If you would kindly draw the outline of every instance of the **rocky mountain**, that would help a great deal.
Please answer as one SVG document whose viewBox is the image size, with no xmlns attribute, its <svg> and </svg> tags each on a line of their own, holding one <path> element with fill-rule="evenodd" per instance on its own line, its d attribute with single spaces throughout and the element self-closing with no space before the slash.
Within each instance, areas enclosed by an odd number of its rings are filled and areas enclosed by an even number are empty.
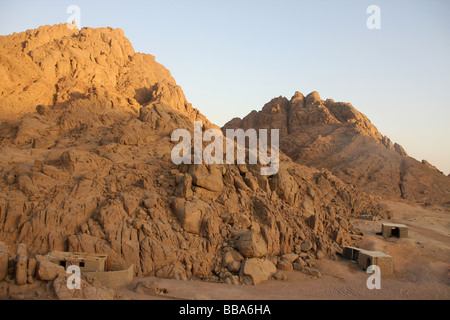
<svg viewBox="0 0 450 320">
<path fill-rule="evenodd" d="M 152 275 L 182 279 L 193 277 L 237 283 L 258 283 L 262 275 L 253 271 L 263 268 L 270 277 L 274 268 L 296 268 L 313 273 L 314 261 L 324 256 L 334 257 L 346 245 L 351 244 L 362 235 L 349 221 L 350 216 L 364 213 L 388 217 L 389 213 L 376 198 L 359 191 L 342 181 L 327 170 L 310 168 L 294 162 L 282 154 L 279 173 L 273 176 L 260 176 L 260 165 L 174 165 L 171 160 L 171 151 L 175 144 L 170 140 L 173 130 L 183 128 L 192 131 L 194 120 L 203 121 L 204 129 L 216 127 L 190 105 L 168 70 L 156 62 L 153 56 L 135 52 L 121 30 L 108 28 L 78 30 L 57 24 L 0 38 L 0 240 L 9 246 L 10 260 L 14 258 L 14 249 L 19 242 L 26 245 L 30 256 L 56 251 L 78 251 L 108 254 L 114 270 L 124 269 L 134 263 L 136 275 Z"/>
<path fill-rule="evenodd" d="M 321 169 L 327 169 L 347 183 L 357 186 L 359 189 L 388 198 L 401 198 L 424 204 L 450 205 L 450 179 L 426 161 L 420 162 L 410 157 L 400 145 L 391 142 L 389 138 L 382 135 L 366 116 L 359 112 L 350 104 L 329 100 L 323 101 L 317 92 L 313 92 L 306 96 L 297 91 L 290 100 L 284 97 L 275 98 L 264 106 L 260 112 L 253 111 L 243 119 L 236 118 L 227 123 L 222 129 L 270 129 L 280 129 L 280 149 L 297 163 Z"/>
</svg>

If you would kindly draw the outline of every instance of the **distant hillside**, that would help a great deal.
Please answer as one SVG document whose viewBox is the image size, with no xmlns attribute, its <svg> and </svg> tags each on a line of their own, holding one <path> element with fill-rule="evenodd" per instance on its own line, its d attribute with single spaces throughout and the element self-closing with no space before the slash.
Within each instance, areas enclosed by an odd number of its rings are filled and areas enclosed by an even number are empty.
<svg viewBox="0 0 450 320">
<path fill-rule="evenodd" d="M 359 112 L 349 103 L 335 102 L 331 100 L 322 101 L 316 91 L 305 97 L 297 91 L 290 101 L 283 97 L 275 98 L 264 106 L 260 112 L 253 111 L 243 119 L 236 118 L 228 122 L 221 130 L 225 130 L 229 128 L 280 129 L 280 149 L 297 163 L 318 168 L 326 168 L 343 180 L 360 188 L 365 191 L 389 198 L 401 198 L 424 204 L 443 204 L 450 205 L 450 179 L 426 161 L 419 162 L 408 156 L 404 149 L 399 145 L 391 142 L 389 138 L 382 135 L 366 116 Z"/>
</svg>

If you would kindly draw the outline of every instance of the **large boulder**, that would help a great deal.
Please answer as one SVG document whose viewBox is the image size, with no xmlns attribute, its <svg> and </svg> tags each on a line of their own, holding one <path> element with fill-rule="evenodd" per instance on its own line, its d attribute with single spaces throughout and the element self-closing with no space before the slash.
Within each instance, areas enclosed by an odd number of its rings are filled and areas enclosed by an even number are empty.
<svg viewBox="0 0 450 320">
<path fill-rule="evenodd" d="M 221 168 L 216 165 L 212 165 L 208 166 L 202 164 L 200 165 L 192 165 L 189 170 L 189 173 L 192 177 L 194 185 L 214 192 L 221 192 L 224 186 L 223 181 L 222 172 Z"/>
<path fill-rule="evenodd" d="M 195 234 L 199 233 L 201 228 L 204 215 L 210 206 L 201 200 L 197 199 L 193 199 L 192 201 L 188 201 L 182 198 L 174 198 L 172 201 L 172 207 L 181 225 L 185 231 Z"/>
<path fill-rule="evenodd" d="M 47 281 L 52 281 L 56 279 L 60 274 L 64 274 L 66 272 L 65 271 L 64 267 L 55 264 L 47 260 L 43 257 L 37 256 L 37 271 L 36 269 L 37 276 L 40 280 Z"/>
<path fill-rule="evenodd" d="M 260 259 L 252 258 L 254 259 L 249 259 L 245 261 L 241 269 L 241 279 L 244 284 L 257 285 L 261 282 L 267 280 L 274 274 L 278 271 L 275 266 L 270 260 L 266 259 Z"/>
<path fill-rule="evenodd" d="M 263 238 L 258 234 L 249 231 L 242 234 L 238 240 L 236 244 L 236 248 L 247 258 L 259 258 L 263 256 L 267 253 L 267 245 Z"/>
</svg>

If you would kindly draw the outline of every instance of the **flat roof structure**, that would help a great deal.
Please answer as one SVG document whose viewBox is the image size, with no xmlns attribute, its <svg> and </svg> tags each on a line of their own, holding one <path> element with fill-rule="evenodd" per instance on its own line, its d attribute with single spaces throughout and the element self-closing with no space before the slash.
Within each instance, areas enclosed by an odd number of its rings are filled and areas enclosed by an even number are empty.
<svg viewBox="0 0 450 320">
<path fill-rule="evenodd" d="M 394 267 L 393 260 L 392 256 L 386 254 L 382 252 L 376 251 L 371 251 L 358 248 L 354 247 L 345 247 L 343 254 L 344 258 L 357 262 L 358 266 L 365 270 L 372 265 L 377 265 L 380 269 L 382 275 L 390 275 L 394 273 Z"/>
<path fill-rule="evenodd" d="M 387 223 L 383 223 L 381 232 L 384 238 L 393 237 L 403 238 L 407 238 L 408 236 L 408 226 L 401 224 Z"/>
<path fill-rule="evenodd" d="M 71 265 L 75 265 L 79 266 L 82 272 L 98 272 L 109 271 L 108 260 L 108 256 L 105 254 L 97 254 L 77 252 L 59 252 L 55 251 L 50 253 L 47 255 L 50 261 L 54 263 L 62 266 L 66 268 Z"/>
</svg>

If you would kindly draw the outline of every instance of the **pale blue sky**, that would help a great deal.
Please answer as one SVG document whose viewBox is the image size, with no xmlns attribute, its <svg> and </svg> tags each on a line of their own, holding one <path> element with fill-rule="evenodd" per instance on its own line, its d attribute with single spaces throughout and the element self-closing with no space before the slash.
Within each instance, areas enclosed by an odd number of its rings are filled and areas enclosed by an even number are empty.
<svg viewBox="0 0 450 320">
<path fill-rule="evenodd" d="M 235 116 L 243 117 L 252 110 L 258 110 L 272 98 L 282 95 L 290 98 L 296 90 L 305 94 L 317 90 L 323 99 L 351 102 L 356 108 L 368 116 L 381 132 L 403 146 L 409 154 L 419 160 L 426 159 L 446 173 L 450 172 L 450 1 L 446 0 L 306 0 L 288 1 L 238 0 L 84 1 L 50 1 L 0 0 L 0 34 L 5 35 L 44 25 L 65 22 L 69 15 L 65 9 L 72 4 L 81 7 L 81 25 L 91 27 L 109 26 L 123 29 L 137 51 L 155 55 L 157 60 L 169 69 L 191 103 L 216 124 L 221 125 Z M 366 27 L 367 7 L 374 4 L 381 8 L 381 30 L 370 30 Z"/>
</svg>

